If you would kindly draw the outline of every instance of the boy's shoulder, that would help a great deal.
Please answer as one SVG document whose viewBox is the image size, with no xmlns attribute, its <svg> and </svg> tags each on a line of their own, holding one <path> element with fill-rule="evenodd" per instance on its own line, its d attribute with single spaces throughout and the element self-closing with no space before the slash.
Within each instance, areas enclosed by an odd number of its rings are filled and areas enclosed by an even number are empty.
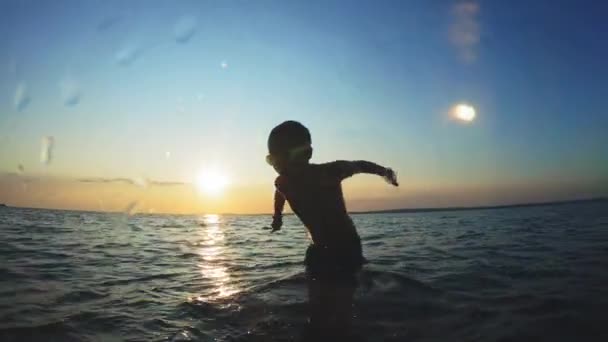
<svg viewBox="0 0 608 342">
<path fill-rule="evenodd" d="M 286 185 L 287 181 L 287 177 L 284 175 L 280 175 L 276 177 L 275 180 L 274 185 L 275 183 L 275 187 L 279 188 L 285 185 Z"/>
</svg>

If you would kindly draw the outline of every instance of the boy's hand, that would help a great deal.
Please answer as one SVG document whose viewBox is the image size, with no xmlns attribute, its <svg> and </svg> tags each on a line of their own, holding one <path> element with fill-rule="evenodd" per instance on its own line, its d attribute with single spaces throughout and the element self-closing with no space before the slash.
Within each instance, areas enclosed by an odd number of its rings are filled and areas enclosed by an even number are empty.
<svg viewBox="0 0 608 342">
<path fill-rule="evenodd" d="M 390 184 L 395 186 L 399 186 L 397 179 L 396 173 L 390 168 L 386 168 L 383 176 L 386 181 Z"/>
<path fill-rule="evenodd" d="M 280 230 L 282 226 L 282 218 L 280 217 L 273 217 L 273 221 L 271 225 L 272 228 L 271 233 L 273 233 L 276 231 Z"/>
</svg>

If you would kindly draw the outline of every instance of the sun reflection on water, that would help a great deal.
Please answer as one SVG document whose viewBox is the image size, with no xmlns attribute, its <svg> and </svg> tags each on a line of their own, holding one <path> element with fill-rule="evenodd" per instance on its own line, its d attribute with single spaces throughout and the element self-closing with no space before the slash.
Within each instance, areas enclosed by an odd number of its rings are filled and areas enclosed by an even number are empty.
<svg viewBox="0 0 608 342">
<path fill-rule="evenodd" d="M 238 292 L 236 288 L 230 284 L 231 277 L 226 266 L 222 264 L 221 257 L 226 253 L 224 242 L 225 237 L 221 227 L 221 221 L 219 215 L 205 215 L 204 220 L 204 225 L 200 230 L 201 239 L 200 246 L 197 252 L 201 258 L 201 262 L 198 264 L 200 271 L 204 278 L 212 284 L 213 288 L 207 295 L 190 298 L 191 301 L 210 300 L 222 299 L 230 296 Z"/>
</svg>

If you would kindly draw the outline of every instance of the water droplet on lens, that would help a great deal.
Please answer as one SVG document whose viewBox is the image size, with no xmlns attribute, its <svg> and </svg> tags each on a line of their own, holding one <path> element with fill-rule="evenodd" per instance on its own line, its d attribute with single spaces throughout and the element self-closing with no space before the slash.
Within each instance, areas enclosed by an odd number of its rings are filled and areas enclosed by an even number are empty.
<svg viewBox="0 0 608 342">
<path fill-rule="evenodd" d="M 220 65 L 222 69 L 227 69 L 228 67 L 228 63 L 226 61 L 222 61 Z"/>
<path fill-rule="evenodd" d="M 81 94 L 81 90 L 78 82 L 73 79 L 68 77 L 61 81 L 59 85 L 60 87 L 62 99 L 64 105 L 69 106 L 74 106 L 80 102 Z"/>
<path fill-rule="evenodd" d="M 134 185 L 135 185 L 141 188 L 147 188 L 148 186 L 148 180 L 143 177 L 136 177 L 132 179 Z"/>
<path fill-rule="evenodd" d="M 17 70 L 18 68 L 16 60 L 13 59 L 9 61 L 8 66 L 8 73 L 12 75 L 17 74 Z"/>
<path fill-rule="evenodd" d="M 42 138 L 41 145 L 41 150 L 40 159 L 41 163 L 47 165 L 51 163 L 54 144 L 55 140 L 53 136 L 46 136 Z"/>
<path fill-rule="evenodd" d="M 17 86 L 15 91 L 14 98 L 13 100 L 15 109 L 19 111 L 23 111 L 29 104 L 31 100 L 30 95 L 29 97 L 27 86 L 24 82 L 20 82 Z"/>
<path fill-rule="evenodd" d="M 97 30 L 99 31 L 103 31 L 108 29 L 116 25 L 121 19 L 119 16 L 110 16 L 112 17 L 107 17 L 102 20 L 97 26 Z"/>
<path fill-rule="evenodd" d="M 117 51 L 115 54 L 115 59 L 118 64 L 124 66 L 128 66 L 134 62 L 139 56 L 141 52 L 140 48 L 136 46 L 125 46 Z"/>
<path fill-rule="evenodd" d="M 195 17 L 188 15 L 181 17 L 176 23 L 174 27 L 174 35 L 176 42 L 181 43 L 186 43 L 194 34 L 196 30 L 197 24 L 197 20 Z"/>
</svg>

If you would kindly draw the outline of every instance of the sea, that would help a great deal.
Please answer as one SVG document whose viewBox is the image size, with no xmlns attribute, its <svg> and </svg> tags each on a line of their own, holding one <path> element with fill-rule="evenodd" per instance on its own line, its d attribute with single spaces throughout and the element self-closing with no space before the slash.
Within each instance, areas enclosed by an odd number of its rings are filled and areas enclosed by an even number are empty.
<svg viewBox="0 0 608 342">
<path fill-rule="evenodd" d="M 283 230 L 272 234 L 264 228 L 270 224 L 270 216 L 210 215 L 189 216 L 84 212 L 0 207 L 0 341 L 301 341 L 308 317 L 307 294 L 303 260 L 309 242 L 305 229 L 295 216 L 286 216 Z M 501 209 L 381 214 L 357 214 L 352 216 L 361 236 L 367 263 L 361 272 L 354 302 L 353 331 L 360 341 L 608 341 L 608 201 L 591 201 L 557 205 Z"/>
</svg>

